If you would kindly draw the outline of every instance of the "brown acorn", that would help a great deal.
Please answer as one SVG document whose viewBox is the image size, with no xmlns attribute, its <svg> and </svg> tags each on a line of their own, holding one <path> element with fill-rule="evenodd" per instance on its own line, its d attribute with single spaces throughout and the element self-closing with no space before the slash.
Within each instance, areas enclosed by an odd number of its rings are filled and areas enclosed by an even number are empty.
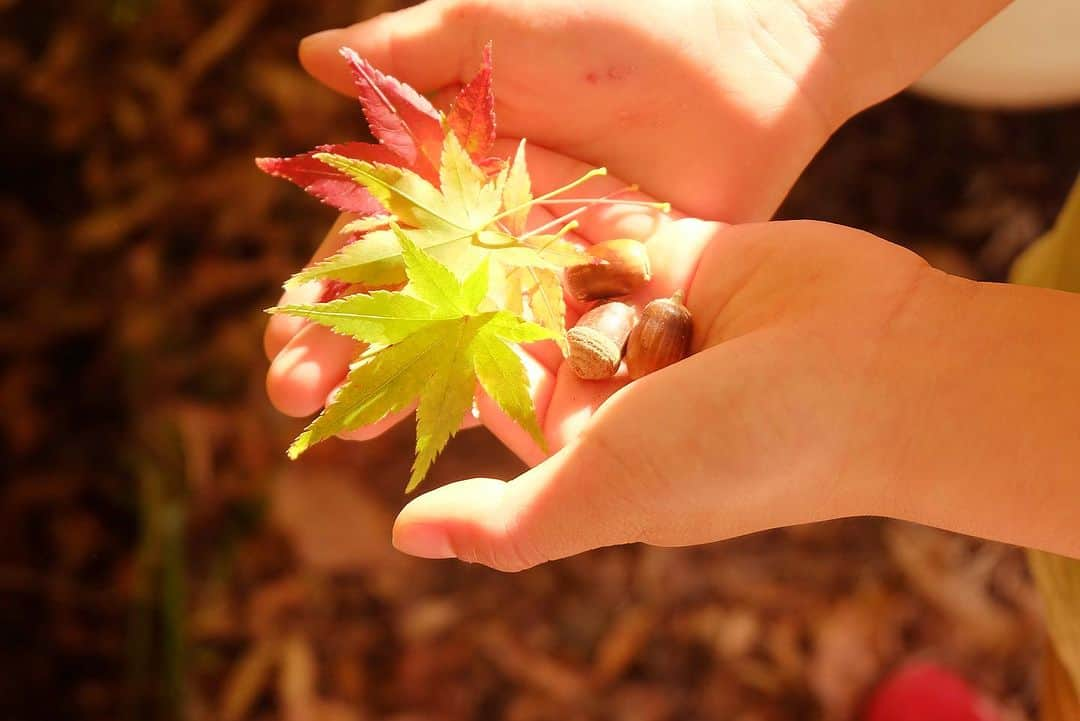
<svg viewBox="0 0 1080 721">
<path fill-rule="evenodd" d="M 581 301 L 590 301 L 626 295 L 644 286 L 652 278 L 647 248 L 641 242 L 630 239 L 614 239 L 593 245 L 586 251 L 589 258 L 587 262 L 569 267 L 565 271 L 566 288 L 572 296 Z"/>
<path fill-rule="evenodd" d="M 588 380 L 606 379 L 615 375 L 621 362 L 623 349 L 634 325 L 635 310 L 627 304 L 613 301 L 597 306 L 581 316 L 577 324 L 567 332 L 568 362 L 573 372 L 580 378 Z"/>
<path fill-rule="evenodd" d="M 660 299 L 652 301 L 643 309 L 640 321 L 633 330 L 627 343 L 626 362 L 630 377 L 636 379 L 679 361 L 688 355 L 692 336 L 692 318 L 690 312 L 681 302 L 682 292 L 678 291 L 669 299 Z"/>
</svg>

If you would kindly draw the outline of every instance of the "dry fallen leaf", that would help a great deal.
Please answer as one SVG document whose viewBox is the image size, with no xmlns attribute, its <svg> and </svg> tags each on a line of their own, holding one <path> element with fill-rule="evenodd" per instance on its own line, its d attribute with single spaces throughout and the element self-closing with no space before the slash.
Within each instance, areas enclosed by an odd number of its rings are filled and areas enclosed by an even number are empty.
<svg viewBox="0 0 1080 721">
<path fill-rule="evenodd" d="M 274 522 L 292 542 L 296 551 L 307 566 L 327 572 L 352 570 L 379 566 L 395 562 L 398 556 L 389 543 L 394 514 L 377 499 L 367 483 L 350 477 L 346 469 L 314 466 L 289 466 L 274 484 L 272 502 Z"/>
</svg>

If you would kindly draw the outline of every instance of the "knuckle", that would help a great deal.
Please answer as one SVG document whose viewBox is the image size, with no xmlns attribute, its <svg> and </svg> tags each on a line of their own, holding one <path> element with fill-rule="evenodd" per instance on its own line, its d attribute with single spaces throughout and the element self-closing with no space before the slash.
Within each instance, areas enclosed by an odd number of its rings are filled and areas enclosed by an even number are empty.
<svg viewBox="0 0 1080 721">
<path fill-rule="evenodd" d="M 521 524 L 514 520 L 504 524 L 502 541 L 498 547 L 497 561 L 501 570 L 516 572 L 536 566 L 550 560 L 540 549 L 528 532 L 524 530 Z"/>
<path fill-rule="evenodd" d="M 457 558 L 463 562 L 482 565 L 501 572 L 510 573 L 516 573 L 530 568 L 536 564 L 521 556 L 515 548 L 507 547 L 489 540 L 474 540 L 469 542 L 458 544 L 454 551 Z"/>
<path fill-rule="evenodd" d="M 528 569 L 550 560 L 540 549 L 525 528 L 514 520 L 497 523 L 497 528 L 472 532 L 453 539 L 451 544 L 458 559 L 469 563 L 477 563 L 502 572 L 515 573 Z"/>
</svg>

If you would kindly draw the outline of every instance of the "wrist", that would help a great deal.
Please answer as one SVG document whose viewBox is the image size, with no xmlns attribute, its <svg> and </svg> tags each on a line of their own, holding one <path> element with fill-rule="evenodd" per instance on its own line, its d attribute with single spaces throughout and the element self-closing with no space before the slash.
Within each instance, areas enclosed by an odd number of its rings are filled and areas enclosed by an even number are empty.
<svg viewBox="0 0 1080 721">
<path fill-rule="evenodd" d="M 970 303 L 976 284 L 968 280 L 948 275 L 921 262 L 900 295 L 891 300 L 891 306 L 880 327 L 860 334 L 869 361 L 858 387 L 860 400 L 855 413 L 847 417 L 845 434 L 849 439 L 840 485 L 847 490 L 848 515 L 867 515 L 916 521 L 925 495 L 912 485 L 913 457 L 926 453 L 924 440 L 928 411 L 938 394 L 939 374 L 954 363 L 963 364 L 951 355 L 947 340 L 954 315 Z"/>
<path fill-rule="evenodd" d="M 1080 425 L 1080 380 L 1076 359 L 1080 357 L 1080 297 L 1062 292 L 967 281 L 938 273 L 906 315 L 907 334 L 895 351 L 893 442 L 876 482 L 875 513 L 976 536 L 1073 555 L 1080 553 L 1080 541 L 1075 532 L 1075 456 Z"/>
<path fill-rule="evenodd" d="M 871 473 L 869 506 L 872 515 L 928 523 L 935 500 L 934 487 L 941 478 L 940 471 L 932 468 L 940 455 L 939 444 L 950 425 L 961 421 L 961 411 L 947 398 L 965 381 L 964 372 L 975 360 L 967 347 L 956 341 L 956 326 L 976 314 L 980 284 L 926 266 L 915 283 L 901 313 L 897 314 L 889 331 L 887 347 L 883 349 L 877 399 L 884 419 L 877 462 Z"/>
<path fill-rule="evenodd" d="M 937 0 L 911 0 L 901 3 L 878 2 L 874 0 L 793 0 L 820 45 L 818 62 L 807 70 L 807 83 L 823 86 L 821 105 L 834 110 L 838 125 L 867 108 L 899 92 L 918 79 L 965 39 L 1009 4 L 1012 0 L 973 0 L 957 3 L 942 3 Z"/>
</svg>

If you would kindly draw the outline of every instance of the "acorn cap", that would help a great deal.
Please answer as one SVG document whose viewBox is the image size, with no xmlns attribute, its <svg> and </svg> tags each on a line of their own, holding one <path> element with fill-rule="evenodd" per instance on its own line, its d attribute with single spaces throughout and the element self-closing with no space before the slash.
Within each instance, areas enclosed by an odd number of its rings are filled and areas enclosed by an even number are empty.
<svg viewBox="0 0 1080 721">
<path fill-rule="evenodd" d="M 622 349 L 616 345 L 610 337 L 601 332 L 591 328 L 572 328 L 567 334 L 569 350 L 568 362 L 575 375 L 582 379 L 593 380 L 609 378 L 615 375 L 622 358 Z"/>
<path fill-rule="evenodd" d="M 633 326 L 635 312 L 633 308 L 621 302 L 609 302 L 592 309 L 583 315 L 576 325 L 567 332 L 567 343 L 569 351 L 567 361 L 575 375 L 585 380 L 598 380 L 612 377 L 616 374 L 622 359 L 622 352 Z"/>
</svg>

